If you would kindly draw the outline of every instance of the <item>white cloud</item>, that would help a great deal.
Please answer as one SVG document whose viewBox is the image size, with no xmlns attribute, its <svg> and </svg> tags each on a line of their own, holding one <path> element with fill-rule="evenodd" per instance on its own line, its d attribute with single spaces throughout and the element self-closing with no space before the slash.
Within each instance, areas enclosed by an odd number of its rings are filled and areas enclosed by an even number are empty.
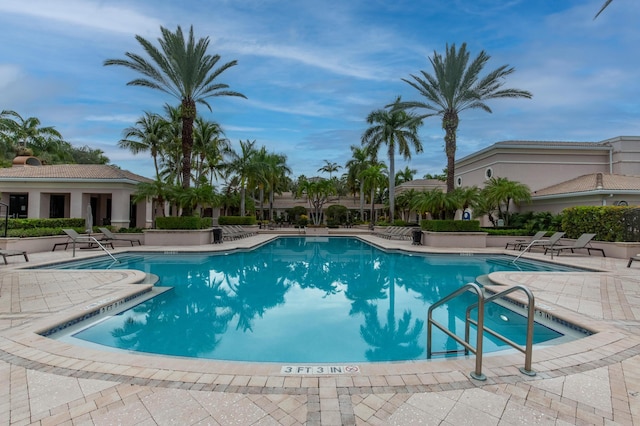
<svg viewBox="0 0 640 426">
<path fill-rule="evenodd" d="M 78 32 L 78 25 L 84 29 L 89 29 L 119 33 L 131 34 L 133 30 L 140 32 L 157 31 L 160 24 L 158 20 L 144 15 L 123 3 L 85 0 L 69 0 L 61 1 L 39 0 L 23 0 L 19 1 L 12 1 L 0 2 L 0 13 L 20 15 L 45 21 L 49 23 L 54 22 L 65 25 L 59 28 L 72 32 Z"/>
</svg>

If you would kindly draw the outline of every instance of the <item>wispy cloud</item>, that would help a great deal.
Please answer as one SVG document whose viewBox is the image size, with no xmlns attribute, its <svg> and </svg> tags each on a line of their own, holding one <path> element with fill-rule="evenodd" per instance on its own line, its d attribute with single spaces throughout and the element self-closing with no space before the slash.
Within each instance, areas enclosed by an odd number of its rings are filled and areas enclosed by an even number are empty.
<svg viewBox="0 0 640 426">
<path fill-rule="evenodd" d="M 55 22 L 63 24 L 60 28 L 70 32 L 77 32 L 79 26 L 84 30 L 89 29 L 119 33 L 131 34 L 132 29 L 143 32 L 156 31 L 161 22 L 142 13 L 122 2 L 109 2 L 85 0 L 66 0 L 62 2 L 53 2 L 46 0 L 23 0 L 19 2 L 0 2 L 0 14 L 14 15 L 46 22 Z"/>
</svg>

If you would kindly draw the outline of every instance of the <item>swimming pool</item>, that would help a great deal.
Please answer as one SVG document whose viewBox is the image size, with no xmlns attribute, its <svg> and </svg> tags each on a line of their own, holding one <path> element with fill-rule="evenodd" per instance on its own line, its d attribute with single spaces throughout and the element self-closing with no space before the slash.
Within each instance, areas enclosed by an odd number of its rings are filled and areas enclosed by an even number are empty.
<svg viewBox="0 0 640 426">
<path fill-rule="evenodd" d="M 253 250 L 222 253 L 131 253 L 118 256 L 119 262 L 114 264 L 111 258 L 54 265 L 55 268 L 112 269 L 137 269 L 160 276 L 160 285 L 173 288 L 121 313 L 107 317 L 91 325 L 64 335 L 63 339 L 78 339 L 114 348 L 167 355 L 242 361 L 300 363 L 390 361 L 425 359 L 426 313 L 430 305 L 466 283 L 492 272 L 504 270 L 555 271 L 569 269 L 541 262 L 520 261 L 514 266 L 511 256 L 479 255 L 470 256 L 387 252 L 358 239 L 342 237 L 281 237 Z M 486 324 L 520 344 L 524 344 L 525 320 L 519 314 L 498 305 L 487 307 Z M 474 300 L 470 297 L 456 299 L 435 312 L 434 319 L 463 334 L 465 307 Z M 558 339 L 562 334 L 538 323 L 534 332 L 535 343 Z M 433 351 L 446 351 L 456 348 L 455 342 L 442 333 L 435 332 L 433 339 Z M 485 335 L 485 352 L 503 349 L 502 343 Z"/>
</svg>

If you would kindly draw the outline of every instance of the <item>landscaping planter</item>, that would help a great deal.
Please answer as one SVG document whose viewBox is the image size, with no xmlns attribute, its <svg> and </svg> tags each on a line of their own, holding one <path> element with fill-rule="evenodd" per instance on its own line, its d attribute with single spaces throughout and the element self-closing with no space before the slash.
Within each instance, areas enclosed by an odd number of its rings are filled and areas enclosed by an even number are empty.
<svg viewBox="0 0 640 426">
<path fill-rule="evenodd" d="M 144 239 L 145 245 L 152 246 L 177 246 L 200 245 L 204 245 L 211 244 L 213 240 L 212 228 L 207 229 L 193 230 L 166 230 L 152 229 L 144 230 Z"/>
</svg>

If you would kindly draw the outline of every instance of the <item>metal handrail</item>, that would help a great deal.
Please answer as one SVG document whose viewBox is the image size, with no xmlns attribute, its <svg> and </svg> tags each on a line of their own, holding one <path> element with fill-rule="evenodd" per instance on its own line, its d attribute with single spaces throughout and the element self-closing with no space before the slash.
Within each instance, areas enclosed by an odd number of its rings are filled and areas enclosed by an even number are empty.
<svg viewBox="0 0 640 426">
<path fill-rule="evenodd" d="M 90 236 L 86 236 L 85 238 L 93 240 L 103 251 L 111 257 L 114 262 L 118 262 L 118 260 L 109 252 L 105 246 L 101 244 L 99 240 L 98 240 L 94 237 Z M 72 239 L 72 245 L 73 251 L 72 256 L 75 257 L 75 249 L 76 239 Z"/>
<path fill-rule="evenodd" d="M 544 241 L 549 241 L 547 240 L 542 239 L 540 240 L 532 240 L 527 246 L 527 247 L 511 262 L 515 264 L 515 262 L 531 248 L 536 243 Z"/>
<path fill-rule="evenodd" d="M 519 369 L 524 375 L 535 376 L 536 372 L 531 369 L 535 308 L 535 299 L 533 294 L 527 287 L 520 285 L 516 285 L 484 299 L 484 305 L 509 294 L 516 291 L 522 291 L 527 295 L 528 301 L 526 343 L 524 348 L 514 342 L 491 329 L 483 326 L 485 331 L 509 345 L 513 348 L 525 354 L 525 365 Z M 465 339 L 468 340 L 469 328 L 470 323 L 475 325 L 479 328 L 481 313 L 485 308 L 478 303 L 475 303 L 467 307 L 465 323 Z M 477 322 L 470 318 L 470 311 L 478 306 L 478 316 L 479 320 Z M 484 317 L 482 320 L 484 325 Z"/>
<path fill-rule="evenodd" d="M 487 379 L 482 373 L 482 356 L 483 352 L 482 347 L 483 342 L 484 320 L 484 296 L 480 287 L 474 283 L 468 283 L 437 302 L 431 305 L 428 310 L 427 321 L 427 358 L 430 359 L 432 355 L 432 343 L 431 339 L 432 331 L 432 325 L 434 325 L 465 348 L 465 354 L 470 351 L 476 355 L 475 370 L 470 373 L 471 377 L 477 380 L 483 381 Z M 475 348 L 469 344 L 469 340 L 468 335 L 465 335 L 465 340 L 463 340 L 452 332 L 446 327 L 436 321 L 432 317 L 433 310 L 452 299 L 470 290 L 474 291 L 477 296 L 477 303 L 473 305 L 478 306 L 477 336 Z"/>
</svg>

